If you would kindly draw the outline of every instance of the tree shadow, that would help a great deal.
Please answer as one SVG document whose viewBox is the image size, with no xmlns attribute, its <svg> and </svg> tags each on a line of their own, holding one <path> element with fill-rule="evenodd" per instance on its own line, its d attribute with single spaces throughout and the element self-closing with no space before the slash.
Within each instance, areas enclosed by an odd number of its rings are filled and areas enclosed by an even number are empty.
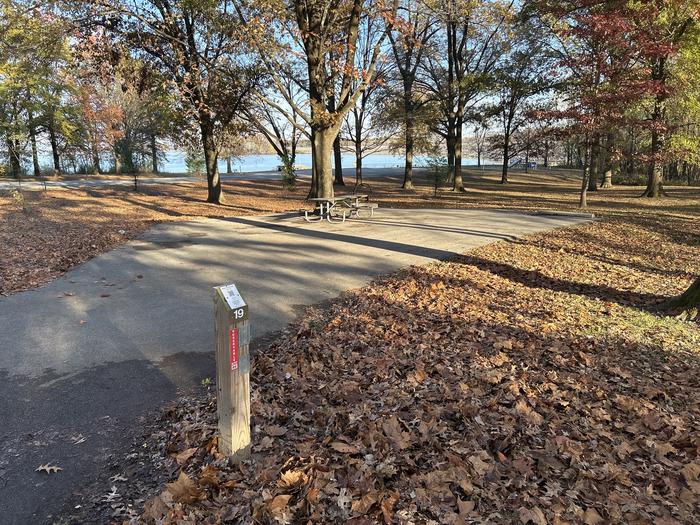
<svg viewBox="0 0 700 525">
<path fill-rule="evenodd" d="M 456 263 L 473 266 L 503 278 L 530 288 L 536 288 L 585 296 L 626 306 L 632 306 L 644 309 L 653 310 L 661 303 L 668 299 L 666 296 L 618 289 L 609 286 L 592 284 L 559 279 L 547 276 L 537 270 L 526 270 L 507 264 L 493 261 L 470 255 L 462 255 L 450 260 Z"/>
</svg>

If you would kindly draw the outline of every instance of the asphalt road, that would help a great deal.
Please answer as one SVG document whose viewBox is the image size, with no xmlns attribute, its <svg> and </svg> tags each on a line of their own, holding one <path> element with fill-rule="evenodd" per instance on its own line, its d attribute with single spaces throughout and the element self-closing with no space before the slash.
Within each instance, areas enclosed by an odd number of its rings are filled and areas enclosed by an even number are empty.
<svg viewBox="0 0 700 525">
<path fill-rule="evenodd" d="M 41 288 L 0 298 L 0 522 L 7 525 L 52 523 L 67 499 L 80 498 L 80 489 L 93 479 L 113 454 L 126 450 L 129 432 L 140 418 L 206 377 L 214 377 L 212 286 L 235 281 L 249 303 L 254 339 L 283 328 L 306 305 L 337 296 L 341 291 L 362 286 L 374 276 L 406 266 L 446 258 L 479 245 L 542 230 L 579 223 L 585 219 L 569 216 L 536 216 L 490 210 L 379 210 L 374 219 L 349 221 L 344 224 L 310 224 L 295 216 L 257 217 L 162 224 L 147 232 L 143 237 L 87 262 Z M 51 462 L 64 468 L 61 473 L 50 475 L 34 472 L 38 465 Z"/>
</svg>

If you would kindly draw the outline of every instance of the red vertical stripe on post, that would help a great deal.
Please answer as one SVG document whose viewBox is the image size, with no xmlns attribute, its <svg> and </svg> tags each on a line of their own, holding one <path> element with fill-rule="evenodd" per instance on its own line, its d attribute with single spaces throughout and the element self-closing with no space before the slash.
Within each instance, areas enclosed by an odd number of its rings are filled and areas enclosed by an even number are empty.
<svg viewBox="0 0 700 525">
<path fill-rule="evenodd" d="M 238 369 L 238 329 L 233 327 L 230 331 L 230 370 L 234 371 Z"/>
</svg>

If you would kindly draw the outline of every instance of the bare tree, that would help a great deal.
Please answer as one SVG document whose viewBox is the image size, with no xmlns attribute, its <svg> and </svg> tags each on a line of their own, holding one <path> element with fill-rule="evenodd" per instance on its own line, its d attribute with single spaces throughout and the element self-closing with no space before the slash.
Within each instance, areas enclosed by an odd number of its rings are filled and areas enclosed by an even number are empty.
<svg viewBox="0 0 700 525">
<path fill-rule="evenodd" d="M 405 152 L 405 161 L 404 178 L 402 186 L 405 189 L 413 189 L 413 168 L 415 137 L 415 116 L 416 111 L 423 101 L 417 96 L 415 87 L 419 68 L 423 63 L 426 47 L 439 28 L 435 18 L 431 16 L 421 0 L 405 0 L 399 5 L 396 26 L 400 28 L 389 33 L 396 72 L 401 79 L 404 120 Z"/>
<path fill-rule="evenodd" d="M 333 145 L 347 115 L 374 78 L 386 33 L 391 30 L 396 5 L 366 0 L 291 0 L 283 3 L 270 21 L 270 15 L 262 22 L 264 29 L 257 34 L 256 46 L 279 95 L 288 106 L 292 107 L 310 129 L 313 162 L 311 195 L 322 197 L 333 197 Z M 371 45 L 371 54 L 365 71 L 359 71 L 355 68 L 361 22 L 365 17 L 385 19 L 385 27 Z M 294 61 L 302 61 L 305 75 L 296 81 L 308 91 L 308 109 L 300 108 L 292 98 L 279 72 L 292 70 Z M 238 8 L 241 18 L 251 23 L 262 13 L 253 6 L 241 3 Z M 278 103 L 271 101 L 291 122 L 291 115 Z"/>
<path fill-rule="evenodd" d="M 392 130 L 385 125 L 378 125 L 380 109 L 386 94 L 385 86 L 390 64 L 380 60 L 375 76 L 358 98 L 357 102 L 346 116 L 343 128 L 346 137 L 352 145 L 352 150 L 355 155 L 355 187 L 363 185 L 362 172 L 363 159 L 367 156 L 380 150 L 390 138 Z M 372 59 L 373 44 L 384 30 L 381 20 L 367 18 L 361 22 L 356 59 L 356 69 L 360 71 L 366 70 Z"/>
<path fill-rule="evenodd" d="M 455 191 L 464 191 L 461 168 L 462 158 L 462 138 L 464 124 L 473 118 L 479 105 L 487 98 L 493 72 L 508 45 L 510 23 L 514 15 L 513 9 L 514 1 L 493 0 L 486 2 L 475 2 L 471 0 L 442 0 L 435 6 L 435 15 L 444 27 L 440 38 L 435 40 L 428 55 L 424 73 L 426 85 L 431 89 L 433 100 L 440 112 L 440 118 L 433 129 L 446 140 L 449 169 Z"/>
</svg>

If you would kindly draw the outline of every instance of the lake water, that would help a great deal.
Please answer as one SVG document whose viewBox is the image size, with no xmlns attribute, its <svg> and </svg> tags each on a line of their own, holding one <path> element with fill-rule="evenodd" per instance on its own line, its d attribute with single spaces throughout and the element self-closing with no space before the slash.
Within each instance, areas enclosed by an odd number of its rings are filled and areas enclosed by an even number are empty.
<svg viewBox="0 0 700 525">
<path fill-rule="evenodd" d="M 263 155 L 248 155 L 232 158 L 232 171 L 239 172 L 276 171 L 281 162 L 278 156 L 273 154 L 265 154 Z M 363 159 L 363 168 L 400 168 L 404 166 L 405 160 L 403 155 L 380 154 L 371 154 Z M 166 159 L 159 161 L 159 170 L 164 173 L 187 173 L 184 153 L 172 150 L 165 153 Z M 311 154 L 298 154 L 296 162 L 299 169 L 311 169 Z M 40 151 L 40 163 L 43 170 L 50 171 L 52 166 L 50 152 Z M 355 156 L 351 153 L 343 153 L 342 158 L 342 166 L 350 171 L 355 165 Z M 430 164 L 430 158 L 421 156 L 414 156 L 414 167 L 424 167 Z M 103 157 L 101 162 L 104 169 L 113 169 L 113 158 Z M 31 159 L 24 156 L 23 165 L 27 173 L 31 173 Z M 463 158 L 462 162 L 463 166 L 475 166 L 477 163 L 476 159 Z M 219 159 L 219 169 L 222 174 L 226 172 L 226 159 Z M 150 160 L 146 158 L 146 170 L 150 169 Z"/>
<path fill-rule="evenodd" d="M 232 159 L 232 171 L 241 172 L 275 171 L 280 164 L 278 155 L 268 154 L 266 155 L 247 155 Z M 403 167 L 405 160 L 403 156 L 386 154 L 372 154 L 363 159 L 363 167 L 370 168 L 380 168 Z M 161 161 L 160 170 L 169 173 L 187 173 L 184 154 L 176 151 L 169 151 L 165 162 Z M 305 168 L 311 168 L 311 154 L 297 154 L 296 165 Z M 342 168 L 355 168 L 355 154 L 342 154 Z M 429 158 L 417 156 L 414 159 L 414 166 L 419 167 L 428 165 Z M 226 161 L 219 159 L 219 168 L 222 173 L 226 173 Z M 476 159 L 463 159 L 463 165 L 476 165 Z"/>
</svg>

